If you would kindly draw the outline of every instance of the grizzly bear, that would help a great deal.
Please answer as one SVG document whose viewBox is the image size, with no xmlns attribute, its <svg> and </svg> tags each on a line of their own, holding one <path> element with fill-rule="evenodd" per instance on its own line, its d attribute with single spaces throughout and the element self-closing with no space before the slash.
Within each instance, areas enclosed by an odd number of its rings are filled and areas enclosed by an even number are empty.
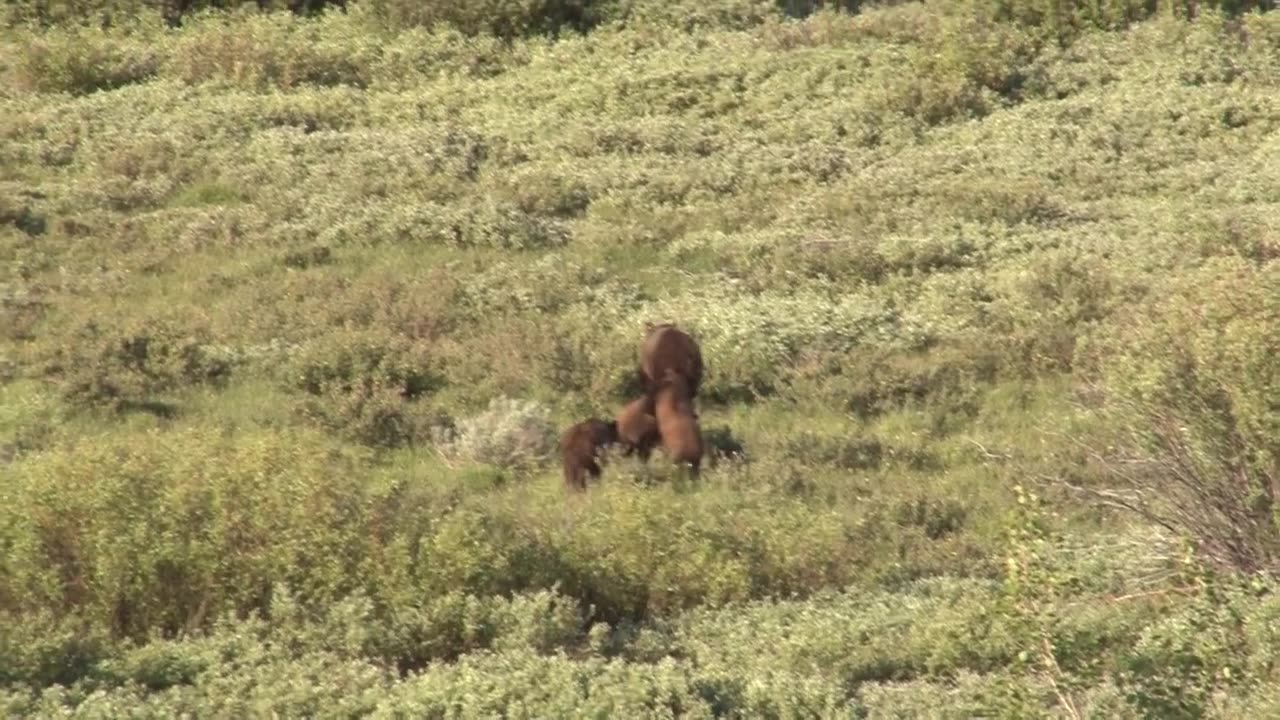
<svg viewBox="0 0 1280 720">
<path fill-rule="evenodd" d="M 654 412 L 654 398 L 648 394 L 632 400 L 619 411 L 615 419 L 619 444 L 623 447 L 624 457 L 635 453 L 646 463 L 659 440 L 657 421 Z"/>
<path fill-rule="evenodd" d="M 704 368 L 702 355 L 698 344 L 692 337 L 671 323 L 656 324 L 646 324 L 646 334 L 641 346 L 641 380 L 647 394 L 653 395 L 668 370 L 673 370 L 683 375 L 688 381 L 690 398 L 696 397 L 702 380 Z"/>
<path fill-rule="evenodd" d="M 654 408 L 661 441 L 664 451 L 671 460 L 678 464 L 688 464 L 694 477 L 698 476 L 703 450 L 703 444 L 697 416 L 695 412 L 691 392 L 691 385 L 686 376 L 669 367 L 656 390 Z"/>
<path fill-rule="evenodd" d="M 598 479 L 602 473 L 598 461 L 600 453 L 606 446 L 616 443 L 618 439 L 618 429 L 616 421 L 605 421 L 592 417 L 567 429 L 561 437 L 560 442 L 565 484 L 571 490 L 581 491 L 586 489 L 586 475 L 590 475 L 592 479 Z"/>
</svg>

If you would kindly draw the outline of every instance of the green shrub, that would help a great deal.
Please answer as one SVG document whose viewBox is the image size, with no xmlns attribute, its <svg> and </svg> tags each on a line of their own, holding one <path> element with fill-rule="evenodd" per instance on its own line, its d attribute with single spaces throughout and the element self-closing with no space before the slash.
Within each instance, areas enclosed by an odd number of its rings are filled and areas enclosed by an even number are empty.
<svg viewBox="0 0 1280 720">
<path fill-rule="evenodd" d="M 1271 4 L 1263 0 L 1213 0 L 1204 3 L 1179 1 L 1163 5 L 1152 0 L 1107 0 L 1103 2 L 1083 2 L 1079 0 L 1003 0 L 994 3 L 978 0 L 975 5 L 998 21 L 1034 27 L 1040 32 L 1066 45 L 1089 30 L 1120 30 L 1151 17 L 1162 10 L 1180 17 L 1194 18 L 1215 13 L 1231 16 L 1273 9 Z"/>
<path fill-rule="evenodd" d="M 455 659 L 468 653 L 486 649 L 535 652 L 547 655 L 573 646 L 584 636 L 583 611 L 575 602 L 549 591 L 517 595 L 509 599 L 499 596 L 475 596 L 452 591 L 428 602 L 396 608 L 381 630 L 376 631 L 372 647 L 381 657 L 393 662 L 401 672 L 420 669 L 432 662 Z"/>
<path fill-rule="evenodd" d="M 434 268 L 409 277 L 398 276 L 386 268 L 374 268 L 353 277 L 343 272 L 342 261 L 310 266 L 305 272 L 287 271 L 273 283 L 247 283 L 232 297 L 227 310 L 247 319 L 238 329 L 258 341 L 252 345 L 276 349 L 270 359 L 277 362 L 286 351 L 295 353 L 290 363 L 261 368 L 280 378 L 282 369 L 287 384 L 301 391 L 304 375 L 318 381 L 331 380 L 330 387 L 340 380 L 354 389 L 367 381 L 359 373 L 382 372 L 374 369 L 386 366 L 390 384 L 411 383 L 400 388 L 437 389 L 445 368 L 437 359 L 449 346 L 440 340 L 455 331 L 467 318 L 458 295 L 458 279 L 442 268 Z M 264 262 L 283 271 L 285 257 L 266 257 Z M 294 253 L 316 245 L 286 245 Z M 343 257 L 331 248 L 330 259 Z"/>
<path fill-rule="evenodd" d="M 1202 578 L 1208 581 L 1191 588 L 1189 595 L 1172 613 L 1147 627 L 1129 652 L 1125 653 L 1119 680 L 1129 702 L 1144 713 L 1178 718 L 1201 717 L 1219 707 L 1223 697 L 1241 697 L 1272 683 L 1273 673 L 1268 646 L 1274 639 L 1274 630 L 1268 623 L 1274 612 L 1274 601 L 1269 598 L 1255 602 L 1263 588 L 1256 585 L 1251 588 L 1229 576 L 1215 577 Z"/>
<path fill-rule="evenodd" d="M 1049 36 L 1067 43 L 1086 29 L 1101 29 L 1106 30 L 1121 29 L 1156 12 L 1157 4 L 1149 0 L 1110 0 L 1098 3 L 1080 2 L 1076 0 L 1013 0 L 1008 2 L 986 3 L 981 1 L 975 4 L 984 11 L 991 12 L 996 20 L 1034 27 Z"/>
<path fill-rule="evenodd" d="M 193 684 L 201 674 L 214 667 L 219 659 L 211 653 L 192 652 L 190 644 L 157 638 L 153 638 L 148 643 L 122 653 L 122 657 L 100 663 L 95 674 L 119 681 L 134 682 L 152 692 L 178 686 Z"/>
<path fill-rule="evenodd" d="M 437 444 L 446 455 L 463 461 L 486 464 L 506 468 L 519 468 L 542 462 L 550 458 L 558 440 L 558 433 L 550 418 L 548 409 L 535 402 L 503 398 L 490 400 L 486 410 L 476 415 L 458 420 L 455 427 L 436 439 Z"/>
<path fill-rule="evenodd" d="M 829 373 L 815 373 L 817 388 L 808 391 L 839 399 L 841 405 L 856 417 L 866 420 L 903 408 L 951 410 L 967 410 L 971 408 L 982 383 L 989 383 L 996 379 L 1002 360 L 990 347 L 984 347 L 975 341 L 940 344 L 922 353 L 873 349 L 868 352 L 847 352 L 834 355 L 827 360 L 835 368 Z"/>
<path fill-rule="evenodd" d="M 526 651 L 465 658 L 456 665 L 433 667 L 396 688 L 377 711 L 388 716 L 445 714 L 457 707 L 457 697 L 466 697 L 466 712 L 489 715 L 519 707 L 539 716 L 594 715 L 644 716 L 657 714 L 708 717 L 731 714 L 744 716 L 843 715 L 855 710 L 828 682 L 788 673 L 760 673 L 745 683 L 728 670 L 709 670 L 669 657 L 651 665 L 625 664 L 592 657 L 581 661 L 564 657 L 544 658 Z"/>
<path fill-rule="evenodd" d="M 339 15 L 315 20 L 303 20 L 292 15 L 279 13 L 246 15 L 240 13 L 227 17 L 205 13 L 190 23 L 176 39 L 166 67 L 167 73 L 189 84 L 219 82 L 252 89 L 278 88 L 284 90 L 302 86 L 344 86 L 364 87 L 369 83 L 370 69 L 377 52 L 364 36 L 356 34 L 353 20 Z"/>
<path fill-rule="evenodd" d="M 507 42 L 493 35 L 468 35 L 449 24 L 430 28 L 412 27 L 396 33 L 382 45 L 379 60 L 373 68 L 374 86 L 379 88 L 396 87 L 414 87 L 425 81 L 439 77 L 443 73 L 475 78 L 495 77 L 510 69 L 526 65 L 531 58 L 527 46 Z"/>
<path fill-rule="evenodd" d="M 553 32 L 563 29 L 586 29 L 599 20 L 602 12 L 607 13 L 616 0 L 577 0 L 521 0 L 517 2 L 445 0 L 429 3 L 415 3 L 402 0 L 372 0 L 369 6 L 370 15 L 382 25 L 392 28 L 431 27 L 441 24 L 448 24 L 469 35 L 490 34 L 503 38 L 511 38 L 532 33 Z"/>
<path fill-rule="evenodd" d="M 105 27 L 113 27 L 125 22 L 139 18 L 162 17 L 171 24 L 177 24 L 184 16 L 212 9 L 227 10 L 250 7 L 266 11 L 274 11 L 288 9 L 300 14 L 311 14 L 333 5 L 345 8 L 345 0 L 65 0 L 57 3 L 32 3 L 8 2 L 0 15 L 6 25 L 35 24 L 42 26 L 53 26 L 77 23 L 95 24 Z"/>
<path fill-rule="evenodd" d="M 713 0 L 709 2 L 686 3 L 661 0 L 616 0 L 607 17 L 611 19 L 616 18 L 628 25 L 641 28 L 673 28 L 688 32 L 712 29 L 730 29 L 739 30 L 759 25 L 769 19 L 780 17 L 780 4 L 772 0 Z"/>
<path fill-rule="evenodd" d="M 73 23 L 52 30 L 28 33 L 12 47 L 16 59 L 9 69 L 10 81 L 19 89 L 38 92 L 65 92 L 78 95 L 113 89 L 151 79 L 160 72 L 166 49 L 158 32 L 145 24 L 134 28 L 134 34 L 123 34 L 117 29 L 109 32 L 101 28 Z"/>
<path fill-rule="evenodd" d="M 0 685 L 41 688 L 56 684 L 71 684 L 86 676 L 115 649 L 112 639 L 102 626 L 78 614 L 56 612 L 49 608 L 23 613 L 9 611 L 16 600 L 7 589 L 0 598 L 6 609 L 0 609 Z M 11 567 L 4 567 L 6 580 L 11 577 Z"/>
<path fill-rule="evenodd" d="M 1015 28 L 974 19 L 957 18 L 943 24 L 940 32 L 930 37 L 920 46 L 909 48 L 907 70 L 914 78 L 886 78 L 886 91 L 877 104 L 931 126 L 956 118 L 981 117 L 1001 107 L 1004 98 L 1014 97 L 1022 84 L 1021 69 L 1037 51 L 1036 43 Z"/>
<path fill-rule="evenodd" d="M 879 468 L 885 451 L 880 442 L 874 439 L 831 437 L 823 437 L 807 432 L 799 432 L 787 438 L 784 442 L 781 451 L 784 455 L 800 463 L 827 465 L 847 470 L 862 470 Z"/>
<path fill-rule="evenodd" d="M 6 341 L 20 341 L 33 339 L 36 328 L 47 312 L 48 304 L 36 293 L 15 288 L 14 290 L 0 289 L 0 322 L 5 326 L 0 337 Z M 4 376 L 5 371 L 0 368 L 0 377 Z"/>
<path fill-rule="evenodd" d="M 44 448 L 58 437 L 67 420 L 68 410 L 59 400 L 56 391 L 46 387 L 39 381 L 31 378 L 0 383 L 0 466 L 26 454 Z"/>
<path fill-rule="evenodd" d="M 206 320 L 197 315 L 170 314 L 145 320 L 127 319 L 103 323 L 93 321 L 80 325 L 71 341 L 55 349 L 44 370 L 59 386 L 64 397 L 72 403 L 89 406 L 102 406 L 116 410 L 149 409 L 163 414 L 172 411 L 168 404 L 177 391 L 207 384 L 217 385 L 227 381 L 234 362 L 215 345 Z"/>
<path fill-rule="evenodd" d="M 337 333 L 308 343 L 295 353 L 286 367 L 288 385 L 305 394 L 298 407 L 304 416 L 324 427 L 345 432 L 358 441 L 378 446 L 395 446 L 418 439 L 425 439 L 439 415 L 421 401 L 442 386 L 436 362 L 425 343 L 378 330 Z"/>
<path fill-rule="evenodd" d="M 1127 281 L 1109 266 L 1105 258 L 1069 252 L 1042 253 L 1035 266 L 998 290 L 1003 297 L 989 305 L 992 333 L 1000 338 L 992 343 L 1003 351 L 1006 367 L 1018 374 L 1068 371 L 1073 368 L 1080 339 L 1107 320 L 1125 297 Z"/>
<path fill-rule="evenodd" d="M 1167 527 L 1186 533 L 1213 562 L 1247 572 L 1274 571 L 1280 546 L 1280 526 L 1276 522 L 1271 489 L 1280 475 L 1280 405 L 1280 376 L 1273 358 L 1279 349 L 1274 329 L 1280 325 L 1280 272 L 1273 262 L 1259 267 L 1241 258 L 1227 257 L 1209 262 L 1199 271 L 1170 284 L 1170 292 L 1149 311 L 1130 316 L 1105 367 L 1116 427 L 1129 427 L 1127 446 L 1134 468 L 1113 474 L 1134 496 L 1124 504 Z"/>
<path fill-rule="evenodd" d="M 153 629 L 169 632 L 199 627 L 228 610 L 244 611 L 264 607 L 274 582 L 289 582 L 308 598 L 323 599 L 360 585 L 360 563 L 367 553 L 357 531 L 365 496 L 356 479 L 327 457 L 325 446 L 305 438 L 274 434 L 236 440 L 210 438 L 202 431 L 187 431 L 141 443 L 108 439 L 78 442 L 72 451 L 34 455 L 10 472 L 12 502 L 6 504 L 0 527 L 8 557 L 5 566 L 6 607 L 18 612 L 50 607 L 60 613 L 81 613 L 91 624 L 138 637 Z"/>
</svg>

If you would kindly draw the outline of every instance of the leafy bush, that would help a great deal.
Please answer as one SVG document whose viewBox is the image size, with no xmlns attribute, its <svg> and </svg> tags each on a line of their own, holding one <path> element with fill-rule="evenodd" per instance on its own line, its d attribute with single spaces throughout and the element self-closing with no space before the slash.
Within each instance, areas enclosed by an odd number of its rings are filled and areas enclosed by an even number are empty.
<svg viewBox="0 0 1280 720">
<path fill-rule="evenodd" d="M 287 367 L 289 385 L 306 394 L 299 407 L 304 415 L 322 426 L 350 433 L 353 438 L 372 445 L 392 446 L 427 437 L 431 424 L 440 418 L 420 401 L 441 386 L 441 381 L 435 368 L 436 362 L 424 343 L 381 331 L 344 332 L 313 341 L 295 353 Z"/>
<path fill-rule="evenodd" d="M 271 11 L 289 9 L 296 13 L 311 14 L 330 6 L 345 7 L 345 0 L 66 0 L 58 3 L 7 3 L 0 17 L 6 25 L 35 24 L 44 26 L 83 23 L 110 27 L 140 17 L 161 16 L 172 24 L 177 24 L 184 16 L 212 9 L 224 10 L 251 7 L 258 10 Z"/>
<path fill-rule="evenodd" d="M 485 33 L 507 38 L 533 33 L 573 29 L 585 29 L 596 22 L 617 0 L 579 0 L 575 2 L 567 0 L 524 0 L 514 3 L 494 2 L 465 2 L 461 0 L 447 0 L 429 3 L 415 3 L 402 0 L 372 0 L 369 6 L 370 15 L 384 25 L 392 28 L 429 27 L 446 23 L 469 35 Z"/>
<path fill-rule="evenodd" d="M 1280 477 L 1280 404 L 1280 376 L 1273 358 L 1279 349 L 1274 329 L 1280 325 L 1280 273 L 1274 263 L 1258 267 L 1241 258 L 1223 258 L 1173 284 L 1170 294 L 1150 312 L 1132 318 L 1107 368 L 1116 426 L 1130 428 L 1129 458 L 1124 467 L 1112 465 L 1114 478 L 1122 483 L 1125 495 L 1103 498 L 1134 510 L 1157 523 L 1188 536 L 1212 562 L 1247 572 L 1275 572 L 1280 539 L 1271 490 Z"/>
<path fill-rule="evenodd" d="M 195 386 L 224 383 L 231 372 L 233 360 L 220 351 L 205 323 L 198 317 L 183 317 L 170 315 L 139 321 L 130 319 L 107 323 L 91 321 L 80 326 L 73 341 L 53 351 L 45 370 L 59 385 L 65 398 L 76 404 L 104 406 L 115 410 L 148 409 L 164 413 L 172 393 Z"/>
<path fill-rule="evenodd" d="M 446 430 L 436 443 L 446 455 L 464 461 L 494 465 L 505 468 L 525 467 L 547 460 L 556 446 L 558 433 L 547 408 L 534 401 L 505 398 L 492 399 L 486 410 L 476 415 L 458 420 L 454 429 Z"/>
<path fill-rule="evenodd" d="M 769 19 L 778 17 L 781 3 L 770 0 L 713 0 L 709 2 L 685 3 L 660 0 L 616 0 L 606 18 L 616 18 L 629 25 L 641 27 L 675 28 L 688 32 L 711 29 L 742 29 L 756 26 Z"/>
<path fill-rule="evenodd" d="M 217 81 L 254 89 L 344 85 L 363 87 L 369 83 L 368 71 L 375 51 L 358 36 L 352 37 L 354 28 L 351 20 L 340 16 L 318 20 L 303 20 L 288 14 L 273 13 L 229 19 L 207 13 L 191 24 L 178 36 L 168 60 L 167 72 L 189 84 Z"/>
<path fill-rule="evenodd" d="M 711 426 L 705 425 L 701 428 L 702 437 L 707 449 L 707 455 L 713 465 L 723 460 L 742 462 L 748 459 L 747 450 L 741 438 L 735 435 L 730 427 L 722 425 Z"/>
<path fill-rule="evenodd" d="M 421 605 L 396 608 L 386 630 L 376 632 L 372 646 L 381 657 L 393 662 L 401 672 L 420 669 L 432 662 L 455 659 L 468 653 L 483 649 L 521 651 L 549 654 L 574 646 L 584 635 L 584 612 L 574 601 L 550 591 L 541 591 L 511 597 L 465 595 L 454 591 Z"/>
<path fill-rule="evenodd" d="M 29 379 L 13 381 L 0 385 L 0 466 L 29 452 L 40 450 L 53 442 L 66 422 L 68 410 L 59 400 L 57 393 L 38 381 Z"/>
<path fill-rule="evenodd" d="M 999 22 L 1007 22 L 1033 27 L 1046 36 L 1064 44 L 1070 43 L 1089 30 L 1120 30 L 1153 16 L 1162 10 L 1183 18 L 1196 18 L 1203 15 L 1218 14 L 1232 16 L 1274 9 L 1269 2 L 1254 0 L 1211 0 L 1207 2 L 1174 2 L 1164 6 L 1152 0 L 1106 0 L 1102 2 L 1083 2 L 1079 0 L 1007 0 L 994 3 L 978 0 L 973 4 Z"/>
<path fill-rule="evenodd" d="M 34 455 L 13 472 L 12 497 L 0 525 L 8 556 L 5 566 L 5 609 L 55 608 L 64 613 L 81 613 L 96 625 L 138 637 L 153 629 L 171 632 L 198 627 L 227 610 L 243 611 L 264 606 L 273 582 L 288 582 L 309 597 L 331 597 L 338 589 L 358 586 L 359 540 L 353 534 L 365 493 L 325 455 L 324 445 L 282 435 L 263 435 L 242 443 L 205 437 L 198 431 L 187 431 L 140 445 L 106 439 L 77 443 L 74 453 Z M 306 530 L 310 522 L 321 522 L 327 529 L 316 532 Z"/>
<path fill-rule="evenodd" d="M 1121 29 L 1154 13 L 1156 9 L 1156 3 L 1146 0 L 1110 0 L 1099 3 L 1088 3 L 1075 0 L 1015 0 L 1011 2 L 978 3 L 979 7 L 994 13 L 995 19 L 1035 27 L 1048 36 L 1064 42 L 1070 41 L 1085 29 Z"/>
<path fill-rule="evenodd" d="M 441 72 L 476 78 L 496 77 L 511 68 L 526 65 L 529 60 L 529 54 L 524 46 L 507 42 L 493 35 L 467 35 L 453 26 L 443 25 L 430 28 L 411 27 L 394 34 L 382 45 L 379 60 L 372 70 L 375 87 L 413 87 L 425 80 L 437 77 Z"/>
<path fill-rule="evenodd" d="M 22 685 L 38 688 L 56 684 L 69 685 L 88 675 L 97 664 L 109 656 L 114 648 L 109 634 L 99 625 L 76 615 L 56 613 L 47 608 L 41 611 L 20 614 L 0 609 L 0 619 L 4 620 L 0 635 L 0 682 L 7 686 Z M 10 605 L 14 599 L 10 597 L 0 597 L 0 602 Z"/>
<path fill-rule="evenodd" d="M 144 26 L 135 27 L 135 34 L 122 36 L 118 31 L 108 32 L 99 27 L 70 24 L 43 32 L 34 32 L 25 36 L 12 47 L 16 59 L 9 71 L 13 84 L 20 89 L 38 92 L 65 92 L 82 95 L 145 81 L 154 77 L 160 72 L 165 50 L 156 29 Z"/>
</svg>

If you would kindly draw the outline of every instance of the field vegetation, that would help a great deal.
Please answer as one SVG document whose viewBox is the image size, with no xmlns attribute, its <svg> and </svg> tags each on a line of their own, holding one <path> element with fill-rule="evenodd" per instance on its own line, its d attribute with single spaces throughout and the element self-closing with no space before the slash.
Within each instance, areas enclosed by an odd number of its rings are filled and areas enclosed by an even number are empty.
<svg viewBox="0 0 1280 720">
<path fill-rule="evenodd" d="M 1037 0 L 828 4 L 758 0 L 256 2 L 7 2 L 0 39 L 0 714 L 9 717 L 856 717 L 1263 718 L 1280 711 L 1280 31 L 1269 3 Z M 714 452 L 696 483 L 662 462 L 615 458 L 584 495 L 565 492 L 554 448 L 559 430 L 590 415 L 610 415 L 637 393 L 636 357 L 645 322 L 674 321 L 699 339 L 708 366 L 698 413 Z"/>
</svg>

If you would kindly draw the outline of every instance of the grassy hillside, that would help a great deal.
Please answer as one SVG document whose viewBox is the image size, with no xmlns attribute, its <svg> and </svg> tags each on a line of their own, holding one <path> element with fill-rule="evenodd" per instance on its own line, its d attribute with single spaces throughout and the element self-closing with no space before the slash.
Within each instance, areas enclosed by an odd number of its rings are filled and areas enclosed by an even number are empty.
<svg viewBox="0 0 1280 720">
<path fill-rule="evenodd" d="M 1100 4 L 1068 18 L 1021 3 L 905 4 L 787 19 L 771 2 L 639 3 L 583 32 L 509 40 L 405 19 L 376 2 L 306 20 L 287 13 L 195 14 L 173 29 L 157 17 L 99 26 L 11 27 L 0 45 L 0 702 L 4 715 L 527 717 L 1268 717 L 1280 711 L 1273 575 L 1280 562 L 1273 489 L 1280 478 L 1280 26 L 1276 15 L 1143 14 L 1139 3 Z M 553 448 L 560 429 L 589 415 L 610 415 L 632 398 L 643 325 L 671 320 L 698 337 L 709 369 L 699 407 L 703 430 L 720 450 L 698 483 L 680 481 L 659 455 L 647 466 L 616 457 L 584 497 L 565 492 Z"/>
</svg>

